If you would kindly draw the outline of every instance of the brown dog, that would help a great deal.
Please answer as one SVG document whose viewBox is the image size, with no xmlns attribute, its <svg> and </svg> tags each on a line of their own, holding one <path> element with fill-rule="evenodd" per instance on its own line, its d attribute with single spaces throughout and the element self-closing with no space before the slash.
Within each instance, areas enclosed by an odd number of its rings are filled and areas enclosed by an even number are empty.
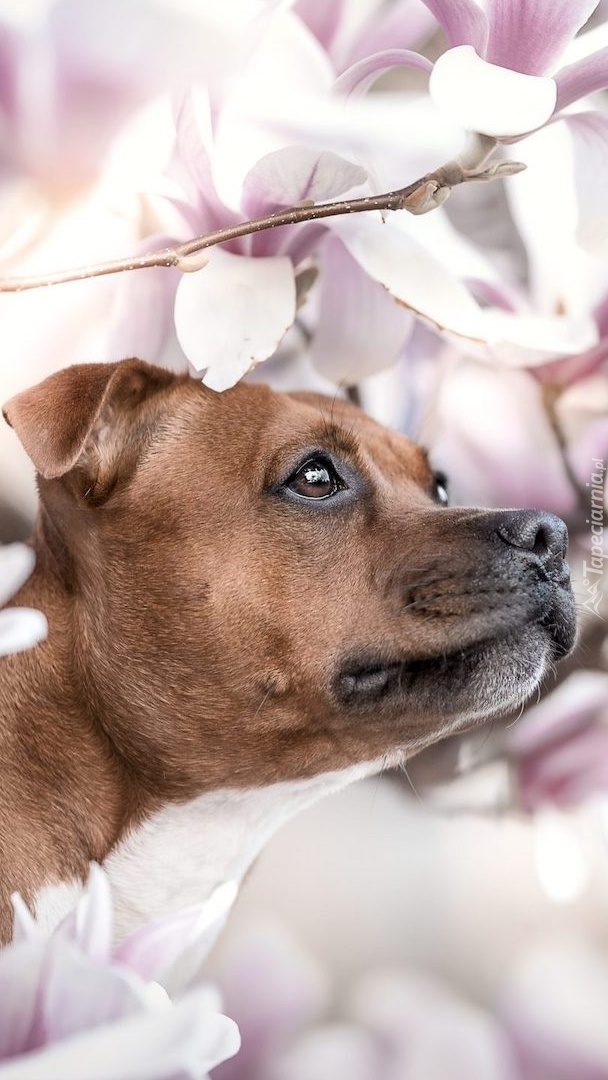
<svg viewBox="0 0 608 1080">
<path fill-rule="evenodd" d="M 10 401 L 4 411 L 38 470 L 41 507 L 35 533 L 36 571 L 14 602 L 44 610 L 50 625 L 49 640 L 29 652 L 0 661 L 0 721 L 2 740 L 0 802 L 1 938 L 10 938 L 10 892 L 18 889 L 42 918 L 52 924 L 69 907 L 92 859 L 106 864 L 113 885 L 121 933 L 152 917 L 203 898 L 224 879 L 241 876 L 266 838 L 283 818 L 320 794 L 402 758 L 479 719 L 509 711 L 533 692 L 553 660 L 570 650 L 576 632 L 562 521 L 544 512 L 445 509 L 444 491 L 421 448 L 384 429 L 348 403 L 243 384 L 219 395 L 193 380 L 135 361 L 67 368 Z"/>
</svg>

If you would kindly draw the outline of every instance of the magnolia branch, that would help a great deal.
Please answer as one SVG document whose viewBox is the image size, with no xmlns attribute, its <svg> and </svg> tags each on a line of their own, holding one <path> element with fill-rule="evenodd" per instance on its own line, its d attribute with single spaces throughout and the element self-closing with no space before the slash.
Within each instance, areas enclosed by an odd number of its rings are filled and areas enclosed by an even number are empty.
<svg viewBox="0 0 608 1080">
<path fill-rule="evenodd" d="M 425 175 L 406 187 L 378 195 L 320 203 L 307 202 L 229 227 L 219 229 L 177 245 L 151 253 L 40 275 L 0 278 L 0 292 L 16 292 L 147 268 L 176 268 L 186 273 L 202 269 L 206 261 L 202 253 L 212 247 L 261 231 L 332 217 L 364 212 L 405 210 L 416 215 L 424 214 L 443 204 L 453 188 L 463 183 L 491 181 L 515 174 L 526 167 L 516 161 L 501 161 L 486 165 L 487 159 L 496 144 L 491 140 L 481 143 L 482 137 L 477 136 L 476 153 L 451 162 Z"/>
</svg>

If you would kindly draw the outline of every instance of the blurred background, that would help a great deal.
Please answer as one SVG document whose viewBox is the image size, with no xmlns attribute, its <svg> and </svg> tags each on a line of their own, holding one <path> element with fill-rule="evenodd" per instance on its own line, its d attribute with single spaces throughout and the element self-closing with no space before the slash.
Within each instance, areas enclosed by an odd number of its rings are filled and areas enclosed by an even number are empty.
<svg viewBox="0 0 608 1080">
<path fill-rule="evenodd" d="M 282 388 L 305 387 L 350 394 L 379 419 L 425 443 L 449 478 L 452 503 L 547 508 L 565 517 L 571 532 L 571 564 L 581 622 L 579 646 L 525 713 L 430 749 L 399 772 L 363 782 L 301 814 L 270 842 L 242 888 L 234 913 L 204 972 L 223 988 L 226 1012 L 240 1023 L 244 1050 L 213 1075 L 245 1080 L 461 1080 L 579 1080 L 608 1078 L 608 590 L 603 533 L 608 452 L 608 256 L 605 200 L 608 138 L 605 92 L 595 78 L 561 121 L 497 150 L 529 167 L 509 180 L 457 188 L 445 206 L 420 219 L 401 213 L 404 257 L 429 284 L 419 307 L 368 266 L 355 265 L 356 239 L 320 228 L 229 249 L 235 257 L 290 259 L 301 304 L 277 351 L 247 376 Z M 265 201 L 249 179 L 265 156 L 297 145 L 339 155 L 366 173 L 345 188 L 359 194 L 404 185 L 450 159 L 464 144 L 463 126 L 439 115 L 428 93 L 428 70 L 404 57 L 416 49 L 431 65 L 451 42 L 443 11 L 459 7 L 411 0 L 300 0 L 294 4 L 264 0 L 0 0 L 0 279 L 51 272 L 152 251 L 249 216 Z M 0 401 L 69 363 L 137 356 L 182 370 L 202 371 L 188 345 L 193 331 L 177 318 L 181 272 L 155 269 L 0 295 Z M 32 468 L 13 433 L 0 427 L 0 541 L 27 538 L 37 503 Z M 607 4 L 572 4 L 581 10 L 560 64 L 597 52 L 596 70 L 608 69 Z M 470 340 L 432 307 L 440 301 L 479 309 L 504 327 L 498 348 Z M 339 114 L 334 83 L 363 62 L 372 76 Z M 202 295 L 195 337 L 210 335 Z M 552 6 L 539 0 L 538 12 L 550 20 Z M 367 58 L 394 50 L 385 65 Z"/>
</svg>

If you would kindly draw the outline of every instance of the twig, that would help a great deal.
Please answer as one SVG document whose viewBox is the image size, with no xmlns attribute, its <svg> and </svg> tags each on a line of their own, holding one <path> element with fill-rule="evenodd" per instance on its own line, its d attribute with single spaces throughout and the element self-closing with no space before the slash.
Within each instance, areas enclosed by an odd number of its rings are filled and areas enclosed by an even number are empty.
<svg viewBox="0 0 608 1080">
<path fill-rule="evenodd" d="M 489 181 L 511 175 L 525 168 L 522 163 L 511 161 L 499 161 L 487 166 L 488 145 L 481 146 L 476 162 L 470 153 L 462 159 L 453 161 L 422 177 L 406 187 L 378 195 L 316 204 L 310 203 L 302 204 L 197 237 L 178 245 L 140 256 L 136 256 L 40 275 L 8 277 L 0 280 L 0 292 L 16 292 L 130 271 L 156 267 L 177 268 L 184 272 L 196 271 L 205 265 L 205 260 L 201 255 L 206 249 L 264 230 L 332 217 L 371 211 L 406 210 L 419 216 L 441 205 L 448 197 L 453 187 L 471 181 Z"/>
</svg>

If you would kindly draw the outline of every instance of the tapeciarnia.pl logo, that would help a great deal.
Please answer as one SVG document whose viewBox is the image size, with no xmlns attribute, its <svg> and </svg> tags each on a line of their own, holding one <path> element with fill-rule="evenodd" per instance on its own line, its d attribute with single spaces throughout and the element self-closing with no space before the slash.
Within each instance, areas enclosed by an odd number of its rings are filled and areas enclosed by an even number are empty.
<svg viewBox="0 0 608 1080">
<path fill-rule="evenodd" d="M 582 607 L 603 619 L 600 607 L 603 596 L 602 586 L 606 555 L 604 548 L 604 494 L 606 471 L 606 463 L 601 459 L 593 458 L 592 463 L 593 470 L 586 486 L 590 489 L 590 517 L 585 521 L 590 528 L 590 561 L 583 560 L 583 582 L 587 595 Z"/>
</svg>

